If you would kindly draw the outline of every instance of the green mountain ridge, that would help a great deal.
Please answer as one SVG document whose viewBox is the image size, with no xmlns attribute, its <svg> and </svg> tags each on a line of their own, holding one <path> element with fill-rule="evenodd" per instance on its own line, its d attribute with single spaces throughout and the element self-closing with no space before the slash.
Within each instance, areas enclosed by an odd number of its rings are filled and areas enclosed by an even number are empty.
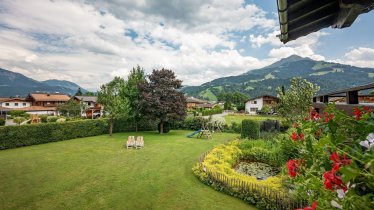
<svg viewBox="0 0 374 210">
<path fill-rule="evenodd" d="M 189 86 L 182 89 L 188 96 L 192 96 L 214 101 L 219 93 L 224 92 L 233 92 L 237 91 L 245 94 L 251 97 L 255 97 L 267 94 L 272 95 L 276 95 L 276 88 L 282 86 L 289 87 L 291 78 L 299 76 L 321 87 L 319 93 L 324 93 L 370 83 L 374 81 L 374 68 L 363 68 L 340 64 L 321 61 L 316 61 L 309 58 L 304 58 L 294 55 L 292 55 L 263 68 L 249 71 L 241 75 L 225 77 L 216 79 L 198 86 Z"/>
</svg>

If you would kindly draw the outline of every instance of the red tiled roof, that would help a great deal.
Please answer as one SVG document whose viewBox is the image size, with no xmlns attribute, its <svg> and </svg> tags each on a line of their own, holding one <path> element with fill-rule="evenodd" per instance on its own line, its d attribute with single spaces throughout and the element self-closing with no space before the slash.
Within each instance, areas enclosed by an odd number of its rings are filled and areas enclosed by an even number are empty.
<svg viewBox="0 0 374 210">
<path fill-rule="evenodd" d="M 56 94 L 38 93 L 33 93 L 29 95 L 36 101 L 58 101 L 65 102 L 71 99 L 70 98 L 68 95 L 60 94 Z"/>
<path fill-rule="evenodd" d="M 48 107 L 38 106 L 34 106 L 18 108 L 12 108 L 4 107 L 0 106 L 0 110 L 5 111 L 17 110 L 26 111 L 55 111 L 58 109 L 55 107 Z"/>
<path fill-rule="evenodd" d="M 0 102 L 6 102 L 17 101 L 21 101 L 21 102 L 25 101 L 25 98 L 0 98 Z"/>
</svg>

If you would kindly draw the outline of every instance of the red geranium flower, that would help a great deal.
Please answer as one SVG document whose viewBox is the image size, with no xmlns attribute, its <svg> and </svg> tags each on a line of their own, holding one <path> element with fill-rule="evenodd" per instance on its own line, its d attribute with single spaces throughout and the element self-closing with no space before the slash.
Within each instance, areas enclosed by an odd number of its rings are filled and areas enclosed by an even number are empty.
<svg viewBox="0 0 374 210">
<path fill-rule="evenodd" d="M 360 120 L 362 115 L 362 114 L 361 110 L 357 107 L 355 107 L 353 113 L 355 116 L 356 120 Z"/>
<path fill-rule="evenodd" d="M 299 139 L 302 140 L 304 140 L 304 134 L 302 133 L 299 134 Z"/>
<path fill-rule="evenodd" d="M 335 152 L 333 152 L 330 157 L 330 161 L 331 160 L 333 161 L 333 165 L 334 167 L 336 171 L 339 170 L 340 166 L 344 165 L 348 165 L 350 164 L 352 160 L 347 158 L 346 154 L 343 155 L 343 158 L 342 158 Z M 339 166 L 337 167 L 334 166 Z"/>
<path fill-rule="evenodd" d="M 308 206 L 303 209 L 294 209 L 297 210 L 316 210 L 317 206 L 317 201 L 313 202 L 311 207 Z"/>
<path fill-rule="evenodd" d="M 294 131 L 291 135 L 291 139 L 294 141 L 297 141 L 298 137 L 298 134 L 295 132 Z"/>
<path fill-rule="evenodd" d="M 335 172 L 333 171 L 326 171 L 323 176 L 324 180 L 324 184 L 325 188 L 333 191 L 334 189 L 334 188 L 346 190 L 345 186 L 342 185 L 342 180 L 340 176 L 337 176 Z"/>
<path fill-rule="evenodd" d="M 290 177 L 296 177 L 296 176 L 299 172 L 299 160 L 295 159 L 297 160 L 290 159 L 292 160 L 290 160 L 286 163 L 288 170 L 288 174 L 289 172 Z"/>
</svg>

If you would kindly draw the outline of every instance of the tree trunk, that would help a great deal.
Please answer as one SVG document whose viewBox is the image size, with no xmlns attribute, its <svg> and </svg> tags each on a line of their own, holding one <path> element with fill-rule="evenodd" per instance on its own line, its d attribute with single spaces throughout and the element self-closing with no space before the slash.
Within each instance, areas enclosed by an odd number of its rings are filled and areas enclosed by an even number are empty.
<svg viewBox="0 0 374 210">
<path fill-rule="evenodd" d="M 163 134 L 163 130 L 164 122 L 162 120 L 160 123 L 160 134 Z"/>
<path fill-rule="evenodd" d="M 109 135 L 112 136 L 113 128 L 113 120 L 111 117 L 109 121 L 110 125 L 109 130 Z"/>
</svg>

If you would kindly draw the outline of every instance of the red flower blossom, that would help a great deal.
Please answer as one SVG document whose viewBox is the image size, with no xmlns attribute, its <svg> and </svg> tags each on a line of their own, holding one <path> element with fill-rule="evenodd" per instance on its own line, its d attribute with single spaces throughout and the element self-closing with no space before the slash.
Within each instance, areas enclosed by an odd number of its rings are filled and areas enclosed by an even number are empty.
<svg viewBox="0 0 374 210">
<path fill-rule="evenodd" d="M 366 106 L 364 107 L 364 111 L 368 113 L 373 112 L 373 111 L 370 107 Z"/>
<path fill-rule="evenodd" d="M 295 159 L 297 160 L 290 159 L 292 160 L 290 160 L 286 163 L 288 170 L 288 174 L 289 172 L 290 177 L 296 177 L 296 176 L 299 172 L 299 162 L 300 164 L 299 160 Z"/>
<path fill-rule="evenodd" d="M 334 113 L 330 113 L 330 114 L 327 112 L 325 112 L 324 115 L 325 119 L 324 117 L 326 123 L 327 123 L 331 120 L 334 119 L 335 115 L 334 117 Z"/>
<path fill-rule="evenodd" d="M 330 157 L 330 160 L 334 161 L 333 162 L 333 168 L 334 166 L 333 170 L 338 171 L 340 167 L 341 166 L 348 165 L 350 164 L 352 160 L 347 158 L 346 154 L 344 154 L 342 158 L 335 152 L 333 152 Z M 338 167 L 335 167 L 336 166 Z"/>
<path fill-rule="evenodd" d="M 355 119 L 358 120 L 360 120 L 362 115 L 362 114 L 361 110 L 357 107 L 355 108 L 354 109 L 353 114 L 355 115 Z"/>
<path fill-rule="evenodd" d="M 336 175 L 337 174 L 333 171 L 326 171 L 323 175 L 324 180 L 324 184 L 325 188 L 330 190 L 334 191 L 334 189 L 343 189 L 345 191 L 348 189 L 343 185 L 341 177 Z"/>
<path fill-rule="evenodd" d="M 302 133 L 299 134 L 295 132 L 294 131 L 291 135 L 291 138 L 293 141 L 304 140 L 304 134 Z"/>
<path fill-rule="evenodd" d="M 295 132 L 294 131 L 291 135 L 291 139 L 294 141 L 297 141 L 298 137 L 298 134 Z"/>
<path fill-rule="evenodd" d="M 317 201 L 313 202 L 311 207 L 308 206 L 302 209 L 294 209 L 297 210 L 316 210 L 317 208 Z"/>
</svg>

